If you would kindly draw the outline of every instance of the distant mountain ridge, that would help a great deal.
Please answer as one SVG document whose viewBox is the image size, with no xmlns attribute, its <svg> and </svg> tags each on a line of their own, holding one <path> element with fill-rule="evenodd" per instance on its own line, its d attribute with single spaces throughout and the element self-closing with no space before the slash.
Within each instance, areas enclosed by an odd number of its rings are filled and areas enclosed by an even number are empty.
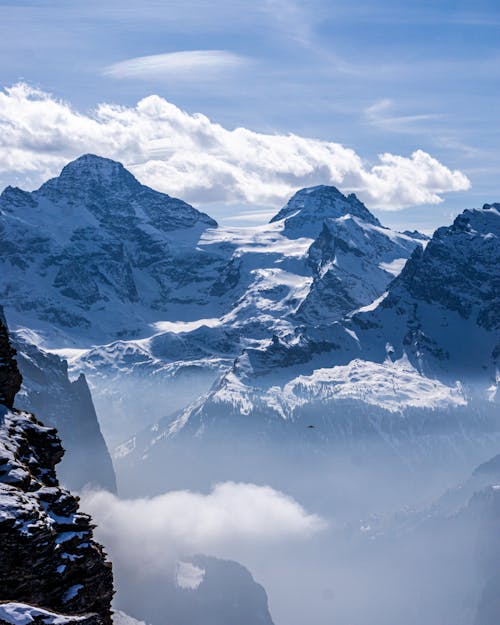
<svg viewBox="0 0 500 625">
<path fill-rule="evenodd" d="M 249 290 L 257 290 L 264 296 L 274 290 L 290 291 L 298 274 L 303 292 L 312 270 L 304 263 L 308 248 L 323 230 L 325 220 L 333 220 L 350 215 L 359 223 L 380 229 L 379 238 L 390 234 L 354 195 L 346 197 L 334 187 L 321 186 L 299 191 L 266 227 L 241 229 L 219 228 L 214 220 L 182 201 L 145 187 L 119 163 L 92 155 L 84 155 L 64 167 L 60 175 L 30 193 L 8 186 L 0 196 L 0 236 L 5 252 L 2 258 L 4 277 L 0 284 L 0 294 L 12 323 L 45 332 L 48 344 L 91 342 L 148 335 L 149 326 L 156 321 L 221 317 L 239 308 L 239 317 L 249 317 L 248 303 Z M 398 235 L 404 243 L 399 251 L 405 259 L 419 240 L 406 235 Z M 286 312 L 292 313 L 297 296 L 293 295 Z M 259 314 L 267 313 L 261 306 Z"/>
</svg>

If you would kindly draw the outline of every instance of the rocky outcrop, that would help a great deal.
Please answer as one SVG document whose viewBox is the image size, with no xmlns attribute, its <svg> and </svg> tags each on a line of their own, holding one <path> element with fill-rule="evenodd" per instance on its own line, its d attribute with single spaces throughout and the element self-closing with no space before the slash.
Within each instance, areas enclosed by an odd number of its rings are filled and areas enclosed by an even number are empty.
<svg viewBox="0 0 500 625">
<path fill-rule="evenodd" d="M 51 616 L 35 615 L 38 608 L 67 616 L 66 623 L 78 622 L 87 625 L 111 625 L 110 605 L 113 594 L 112 571 L 101 546 L 93 540 L 93 526 L 89 516 L 79 511 L 78 499 L 59 486 L 55 469 L 64 452 L 55 430 L 42 425 L 32 414 L 12 409 L 13 396 L 20 386 L 21 380 L 14 358 L 14 352 L 9 343 L 5 324 L 0 322 L 0 353 L 2 357 L 2 391 L 3 403 L 0 407 L 0 602 L 0 620 L 9 623 L 16 612 L 37 616 L 36 622 L 50 622 Z"/>
</svg>

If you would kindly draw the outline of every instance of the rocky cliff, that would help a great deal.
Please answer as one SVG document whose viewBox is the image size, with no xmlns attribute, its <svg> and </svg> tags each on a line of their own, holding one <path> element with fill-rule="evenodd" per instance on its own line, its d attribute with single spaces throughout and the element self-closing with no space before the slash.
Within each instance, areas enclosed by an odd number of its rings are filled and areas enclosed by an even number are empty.
<svg viewBox="0 0 500 625">
<path fill-rule="evenodd" d="M 58 468 L 58 477 L 70 489 L 79 490 L 88 485 L 116 492 L 116 484 L 112 461 L 102 434 L 87 381 L 83 374 L 73 381 L 69 378 L 67 361 L 54 354 L 42 350 L 18 332 L 11 337 L 17 353 L 16 359 L 23 380 L 20 392 L 16 395 L 15 404 L 16 408 L 32 412 L 46 424 L 57 429 L 66 453 Z"/>
<path fill-rule="evenodd" d="M 78 499 L 59 486 L 54 468 L 65 453 L 55 430 L 44 426 L 31 414 L 12 408 L 15 396 L 20 387 L 21 379 L 14 357 L 15 353 L 9 342 L 6 326 L 1 319 L 0 329 L 0 465 L 0 622 L 9 623 L 47 622 L 52 623 L 82 623 L 90 625 L 111 625 L 112 571 L 101 546 L 93 540 L 93 526 L 89 516 L 79 511 Z"/>
</svg>

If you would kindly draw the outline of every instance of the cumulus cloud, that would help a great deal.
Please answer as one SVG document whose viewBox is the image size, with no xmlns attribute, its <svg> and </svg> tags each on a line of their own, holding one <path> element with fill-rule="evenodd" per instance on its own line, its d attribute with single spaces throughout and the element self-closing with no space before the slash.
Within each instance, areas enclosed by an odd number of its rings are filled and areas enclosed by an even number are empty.
<svg viewBox="0 0 500 625">
<path fill-rule="evenodd" d="M 174 491 L 154 497 L 123 500 L 105 491 L 83 493 L 82 508 L 91 514 L 98 527 L 98 537 L 109 551 L 112 559 L 120 568 L 132 567 L 136 570 L 147 569 L 149 573 L 154 572 L 172 574 L 172 566 L 178 558 L 199 553 L 216 556 L 236 558 L 240 555 L 242 547 L 251 547 L 289 540 L 306 538 L 325 528 L 325 521 L 314 514 L 310 514 L 293 499 L 270 487 L 251 484 L 227 482 L 216 485 L 210 493 L 204 494 L 187 491 Z"/>
<path fill-rule="evenodd" d="M 211 79 L 220 75 L 222 71 L 239 67 L 247 62 L 243 57 L 224 50 L 192 50 L 138 57 L 116 63 L 105 68 L 103 74 L 116 78 L 152 79 L 185 80 L 200 80 Z"/>
<path fill-rule="evenodd" d="M 466 176 L 459 171 L 450 169 L 426 152 L 418 149 L 408 157 L 383 152 L 375 164 L 366 163 L 354 150 L 337 143 L 293 135 L 263 134 L 241 127 L 229 130 L 200 113 L 190 114 L 158 96 L 152 95 L 140 100 L 134 108 L 102 103 L 88 115 L 77 112 L 70 105 L 25 84 L 19 84 L 0 92 L 0 177 L 3 182 L 35 186 L 51 175 L 55 175 L 68 160 L 88 152 L 120 160 L 144 183 L 159 190 L 198 204 L 217 203 L 247 203 L 273 207 L 280 206 L 297 188 L 318 184 L 335 184 L 345 192 L 354 191 L 371 207 L 393 210 L 415 205 L 440 203 L 443 193 L 468 189 L 470 184 Z"/>
</svg>

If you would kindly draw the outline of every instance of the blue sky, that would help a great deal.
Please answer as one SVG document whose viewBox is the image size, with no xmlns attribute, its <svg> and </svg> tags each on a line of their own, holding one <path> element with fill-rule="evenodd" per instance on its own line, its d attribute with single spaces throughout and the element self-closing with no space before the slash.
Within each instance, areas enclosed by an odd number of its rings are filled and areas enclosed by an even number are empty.
<svg viewBox="0 0 500 625">
<path fill-rule="evenodd" d="M 23 81 L 71 104 L 73 110 L 86 114 L 103 101 L 133 108 L 141 98 L 155 94 L 191 114 L 199 112 L 229 130 L 242 126 L 258 133 L 301 136 L 343 144 L 369 163 L 377 163 L 377 153 L 387 153 L 408 157 L 419 148 L 452 170 L 458 169 L 471 181 L 470 189 L 439 193 L 443 203 L 420 205 L 392 211 L 375 211 L 388 226 L 431 228 L 446 223 L 461 209 L 500 199 L 499 179 L 500 5 L 497 1 L 421 1 L 381 0 L 374 2 L 268 0 L 264 2 L 146 0 L 136 4 L 106 0 L 84 2 L 17 0 L 13 2 L 0 1 L 0 69 L 2 88 Z M 220 221 L 248 211 L 248 195 L 228 203 L 215 196 L 211 211 Z M 257 199 L 255 205 L 269 211 L 266 201 Z M 13 178 L 22 185 L 23 171 Z"/>
</svg>

